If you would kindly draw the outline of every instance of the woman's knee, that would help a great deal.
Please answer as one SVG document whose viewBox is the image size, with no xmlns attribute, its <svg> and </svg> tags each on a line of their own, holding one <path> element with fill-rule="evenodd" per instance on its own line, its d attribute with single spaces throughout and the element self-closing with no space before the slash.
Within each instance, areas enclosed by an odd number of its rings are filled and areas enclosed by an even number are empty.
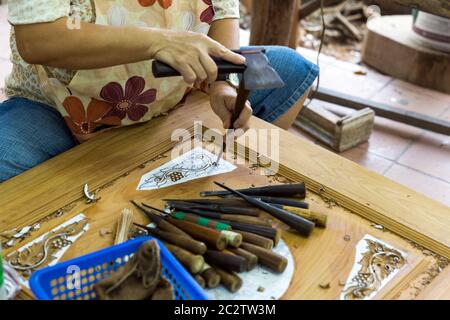
<svg viewBox="0 0 450 320">
<path fill-rule="evenodd" d="M 316 78 L 319 72 L 319 68 L 313 63 L 307 60 L 296 51 L 290 48 L 281 46 L 268 46 L 266 49 L 266 53 L 272 67 L 277 70 L 283 80 L 300 85 L 304 82 L 310 80 L 310 78 Z"/>
<path fill-rule="evenodd" d="M 34 167 L 58 154 L 70 149 L 75 144 L 71 134 L 60 115 L 48 107 L 42 105 L 25 99 L 14 99 L 0 104 L 0 181 L 4 181 Z"/>
</svg>

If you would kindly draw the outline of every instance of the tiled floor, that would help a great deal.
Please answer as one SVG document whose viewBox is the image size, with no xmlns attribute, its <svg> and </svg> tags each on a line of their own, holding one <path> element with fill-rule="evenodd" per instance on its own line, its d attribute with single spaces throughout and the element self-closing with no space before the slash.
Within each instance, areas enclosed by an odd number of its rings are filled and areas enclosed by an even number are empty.
<svg viewBox="0 0 450 320">
<path fill-rule="evenodd" d="M 429 196 L 450 206 L 450 137 L 429 132 L 382 118 L 377 118 L 374 131 L 369 142 L 341 154 L 343 156 L 383 175 Z M 450 95 L 418 87 L 402 81 L 393 79 L 363 66 L 337 60 L 327 56 L 322 56 L 320 60 L 322 86 L 360 97 L 374 100 L 402 108 L 450 120 Z M 8 40 L 9 26 L 6 20 L 6 6 L 0 6 L 0 100 L 2 100 L 1 89 L 4 85 L 4 78 L 10 71 L 11 65 L 8 60 L 9 53 Z M 312 61 L 316 62 L 316 52 L 300 48 L 299 52 Z M 307 140 L 317 144 L 314 139 L 294 127 L 290 131 Z M 242 45 L 248 44 L 248 33 L 242 32 Z M 358 75 L 359 71 L 365 71 L 366 75 Z M 323 104 L 323 102 L 315 101 L 313 103 Z M 337 105 L 330 107 L 340 109 Z"/>
<path fill-rule="evenodd" d="M 450 206 L 450 136 L 445 136 L 386 119 L 377 117 L 374 130 L 369 142 L 341 154 L 343 156 L 383 175 L 416 190 Z M 321 74 L 321 86 L 356 96 L 388 104 L 396 107 L 421 113 L 443 119 L 450 120 L 450 95 L 423 88 L 382 75 L 367 67 L 337 60 L 331 57 L 324 56 L 320 58 Z M 298 51 L 307 58 L 315 62 L 317 57 L 317 53 L 300 47 Z M 312 103 L 326 106 L 337 111 L 350 111 L 344 108 L 316 100 Z M 306 135 L 298 129 L 294 128 L 290 131 L 301 136 Z M 356 71 L 364 71 L 367 75 L 358 75 Z M 320 144 L 309 136 L 308 140 Z"/>
</svg>

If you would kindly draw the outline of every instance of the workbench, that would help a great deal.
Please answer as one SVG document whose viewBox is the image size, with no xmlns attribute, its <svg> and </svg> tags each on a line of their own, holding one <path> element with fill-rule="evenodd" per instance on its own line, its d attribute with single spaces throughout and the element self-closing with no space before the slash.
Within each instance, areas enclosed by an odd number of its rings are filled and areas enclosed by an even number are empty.
<svg viewBox="0 0 450 320">
<path fill-rule="evenodd" d="M 238 169 L 230 173 L 201 179 L 155 191 L 137 191 L 136 187 L 142 175 L 160 166 L 170 160 L 170 152 L 177 142 L 170 139 L 174 129 L 183 128 L 193 134 L 194 121 L 201 121 L 202 128 L 221 128 L 220 120 L 211 112 L 207 97 L 201 94 L 193 94 L 181 108 L 171 111 L 169 115 L 157 118 L 148 123 L 109 131 L 0 185 L 0 232 L 17 229 L 42 221 L 38 230 L 32 231 L 12 247 L 4 249 L 6 255 L 80 213 L 85 213 L 89 223 L 89 230 L 73 243 L 61 260 L 66 260 L 112 245 L 116 222 L 123 208 L 131 207 L 129 200 L 145 201 L 161 208 L 163 198 L 198 197 L 199 191 L 217 189 L 212 181 L 226 181 L 227 185 L 237 188 L 304 180 L 308 189 L 307 200 L 314 210 L 328 215 L 328 228 L 314 230 L 310 238 L 304 238 L 281 225 L 283 236 L 294 257 L 296 270 L 290 287 L 283 299 L 337 299 L 354 263 L 355 246 L 364 235 L 369 234 L 392 245 L 408 254 L 407 265 L 375 298 L 384 299 L 400 297 L 415 279 L 428 272 L 437 262 L 450 258 L 450 208 L 383 177 L 320 147 L 283 131 L 279 132 L 279 161 L 269 152 L 259 154 L 258 159 L 278 161 L 280 172 L 266 176 L 253 164 L 238 165 Z M 87 204 L 82 191 L 86 183 L 98 194 L 99 202 Z M 276 128 L 258 118 L 251 118 L 251 128 L 272 130 Z M 236 157 L 243 160 L 253 153 L 252 146 L 237 149 Z M 149 223 L 144 216 L 136 212 L 136 222 Z M 438 281 L 450 282 L 450 274 L 446 271 Z M 427 298 L 432 298 L 434 282 L 430 282 Z M 236 146 L 245 145 L 245 136 L 237 139 Z M 437 296 L 446 296 L 441 287 Z"/>
</svg>

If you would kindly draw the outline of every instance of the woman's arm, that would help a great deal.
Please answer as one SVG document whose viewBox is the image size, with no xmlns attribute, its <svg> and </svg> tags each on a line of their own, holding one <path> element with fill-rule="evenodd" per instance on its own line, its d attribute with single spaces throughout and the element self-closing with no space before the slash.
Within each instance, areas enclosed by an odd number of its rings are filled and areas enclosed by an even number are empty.
<svg viewBox="0 0 450 320">
<path fill-rule="evenodd" d="M 100 68 L 136 62 L 155 58 L 169 64 L 180 72 L 187 83 L 206 80 L 212 82 L 216 79 L 217 68 L 210 56 L 220 57 L 238 64 L 244 63 L 245 59 L 241 56 L 233 53 L 217 42 L 206 36 L 190 32 L 177 32 L 160 29 L 132 27 L 117 27 L 92 24 L 81 22 L 81 29 L 71 29 L 67 27 L 67 18 L 63 18 L 53 22 L 15 26 L 16 40 L 19 52 L 24 60 L 31 64 L 39 64 L 54 67 L 77 70 Z"/>
<path fill-rule="evenodd" d="M 240 48 L 240 34 L 239 19 L 224 19 L 213 22 L 208 35 L 213 39 L 228 48 L 232 50 L 236 50 Z"/>
</svg>

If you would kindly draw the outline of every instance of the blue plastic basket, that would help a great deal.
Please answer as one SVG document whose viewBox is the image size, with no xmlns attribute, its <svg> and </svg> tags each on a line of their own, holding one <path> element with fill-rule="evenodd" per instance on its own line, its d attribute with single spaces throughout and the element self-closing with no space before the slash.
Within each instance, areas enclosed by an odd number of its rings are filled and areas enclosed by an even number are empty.
<svg viewBox="0 0 450 320">
<path fill-rule="evenodd" d="M 29 281 L 30 287 L 37 298 L 43 300 L 92 300 L 96 299 L 95 293 L 92 289 L 95 283 L 109 276 L 111 272 L 116 270 L 130 259 L 143 242 L 155 239 L 151 237 L 142 237 L 124 243 L 119 245 L 113 246 L 81 257 L 39 270 L 33 273 Z M 164 246 L 159 240 L 161 258 L 163 269 L 163 274 L 173 285 L 175 296 L 177 300 L 208 300 L 204 291 L 184 268 Z"/>
</svg>

